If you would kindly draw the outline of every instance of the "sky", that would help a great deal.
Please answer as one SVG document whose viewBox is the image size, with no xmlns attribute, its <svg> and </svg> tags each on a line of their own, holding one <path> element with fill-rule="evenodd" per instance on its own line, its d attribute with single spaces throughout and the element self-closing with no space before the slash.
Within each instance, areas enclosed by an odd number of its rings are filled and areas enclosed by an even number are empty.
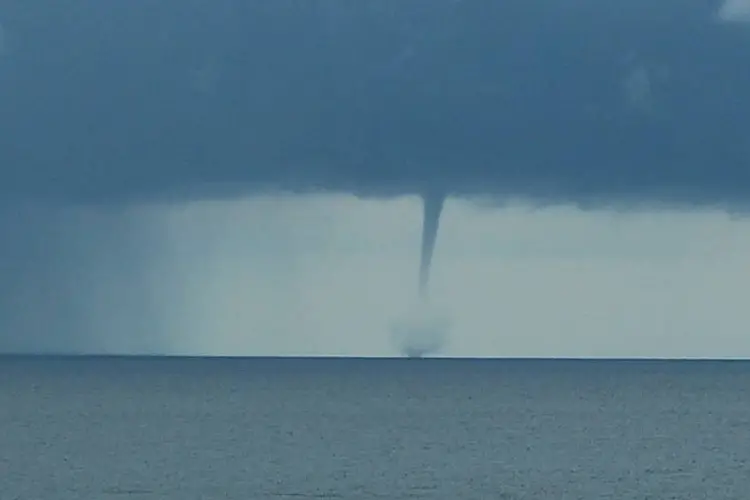
<svg viewBox="0 0 750 500">
<path fill-rule="evenodd" d="M 66 295 L 73 304 L 55 310 L 52 299 L 33 298 L 35 306 L 16 320 L 27 344 L 65 350 L 50 339 L 57 319 L 62 328 L 78 328 L 79 337 L 67 336 L 67 348 L 86 352 L 212 355 L 304 355 L 397 356 L 400 351 L 390 329 L 393 322 L 408 312 L 416 300 L 422 202 L 416 197 L 362 200 L 350 195 L 286 196 L 152 206 L 95 216 L 81 211 L 67 216 L 66 228 L 77 226 L 76 247 L 67 249 L 66 261 L 75 263 L 75 290 L 65 290 L 66 279 L 53 279 L 47 295 Z M 444 209 L 433 268 L 430 299 L 449 316 L 452 324 L 441 356 L 684 357 L 750 357 L 745 287 L 749 279 L 750 222 L 718 211 L 683 211 L 585 212 L 570 206 L 539 209 L 518 202 L 500 210 L 465 200 L 449 199 Z M 70 311 L 87 322 L 69 320 Z"/>
<path fill-rule="evenodd" d="M 453 324 L 443 356 L 548 356 L 747 357 L 750 353 L 750 339 L 747 335 L 748 314 L 743 291 L 750 276 L 747 258 L 750 247 L 750 223 L 734 221 L 721 212 L 694 213 L 652 212 L 613 215 L 605 212 L 584 213 L 574 208 L 553 208 L 537 211 L 521 206 L 500 210 L 481 209 L 469 203 L 455 200 L 447 202 L 435 257 L 431 291 L 433 300 L 448 311 Z M 178 310 L 196 311 L 184 317 L 188 324 L 175 330 L 177 342 L 187 352 L 335 355 L 398 355 L 389 333 L 389 324 L 414 302 L 421 213 L 419 200 L 363 201 L 350 197 L 322 197 L 306 199 L 260 200 L 191 208 L 180 214 L 167 215 L 176 228 L 176 240 L 193 250 L 172 263 L 178 268 L 201 269 L 194 259 L 204 260 L 204 270 L 189 274 L 186 301 Z M 199 251 L 195 240 L 226 242 Z M 202 228 L 189 221 L 197 218 L 205 221 Z"/>
<path fill-rule="evenodd" d="M 420 192 L 446 192 L 429 290 L 432 305 L 449 324 L 441 356 L 749 357 L 742 297 L 750 235 L 746 213 L 750 190 L 750 96 L 750 1 L 633 0 L 629 3 L 468 0 L 412 0 L 396 3 L 171 0 L 124 10 L 117 4 L 85 0 L 68 9 L 0 1 L 0 352 L 73 352 L 146 354 L 391 356 L 400 352 L 393 325 L 416 316 L 421 218 Z"/>
</svg>

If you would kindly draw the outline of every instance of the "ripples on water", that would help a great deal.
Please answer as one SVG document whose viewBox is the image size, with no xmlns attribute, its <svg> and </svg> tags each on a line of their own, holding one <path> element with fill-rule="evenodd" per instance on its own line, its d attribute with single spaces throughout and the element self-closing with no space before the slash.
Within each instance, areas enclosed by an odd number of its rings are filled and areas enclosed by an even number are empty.
<svg viewBox="0 0 750 500">
<path fill-rule="evenodd" d="M 265 359 L 55 358 L 6 357 L 0 359 L 0 499 L 65 500 L 124 498 L 146 500 L 322 498 L 453 499 L 746 499 L 750 483 L 750 362 L 685 362 Z"/>
</svg>

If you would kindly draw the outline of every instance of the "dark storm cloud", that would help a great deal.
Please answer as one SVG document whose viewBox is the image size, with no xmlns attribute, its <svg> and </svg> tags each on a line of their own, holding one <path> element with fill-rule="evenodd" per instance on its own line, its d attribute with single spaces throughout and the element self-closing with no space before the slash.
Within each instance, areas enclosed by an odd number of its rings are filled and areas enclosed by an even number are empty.
<svg viewBox="0 0 750 500">
<path fill-rule="evenodd" d="M 120 2 L 85 0 L 58 6 L 47 2 L 1 0 L 0 18 L 6 38 L 14 40 L 0 60 L 0 194 L 57 197 L 74 202 L 101 202 L 175 196 L 199 197 L 273 188 L 337 190 L 376 195 L 423 190 L 434 185 L 454 193 L 537 197 L 540 202 L 562 200 L 582 202 L 652 201 L 729 204 L 746 200 L 750 185 L 750 70 L 750 28 L 716 22 L 722 2 L 711 0 L 569 0 L 406 0 L 387 2 L 260 0 L 180 0 Z"/>
</svg>

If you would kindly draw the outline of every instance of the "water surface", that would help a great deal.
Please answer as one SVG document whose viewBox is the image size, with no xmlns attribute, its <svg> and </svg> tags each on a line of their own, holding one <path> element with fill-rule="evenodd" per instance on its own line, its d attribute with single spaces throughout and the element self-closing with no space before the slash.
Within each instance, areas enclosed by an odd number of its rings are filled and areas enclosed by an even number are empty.
<svg viewBox="0 0 750 500">
<path fill-rule="evenodd" d="M 744 499 L 750 485 L 750 362 L 477 360 L 109 358 L 0 357 L 0 487 L 3 499 L 36 500 L 70 500 L 124 498 L 147 500 L 320 498 L 529 499 Z"/>
</svg>

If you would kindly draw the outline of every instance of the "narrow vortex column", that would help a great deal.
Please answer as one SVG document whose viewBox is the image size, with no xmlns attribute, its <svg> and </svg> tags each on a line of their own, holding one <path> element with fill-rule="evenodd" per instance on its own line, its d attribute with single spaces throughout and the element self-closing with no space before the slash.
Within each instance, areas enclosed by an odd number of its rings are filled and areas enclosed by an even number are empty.
<svg viewBox="0 0 750 500">
<path fill-rule="evenodd" d="M 445 199 L 445 193 L 438 191 L 423 193 L 423 225 L 418 289 L 420 299 L 426 300 L 428 293 L 431 265 L 439 227 L 439 221 Z"/>
</svg>

